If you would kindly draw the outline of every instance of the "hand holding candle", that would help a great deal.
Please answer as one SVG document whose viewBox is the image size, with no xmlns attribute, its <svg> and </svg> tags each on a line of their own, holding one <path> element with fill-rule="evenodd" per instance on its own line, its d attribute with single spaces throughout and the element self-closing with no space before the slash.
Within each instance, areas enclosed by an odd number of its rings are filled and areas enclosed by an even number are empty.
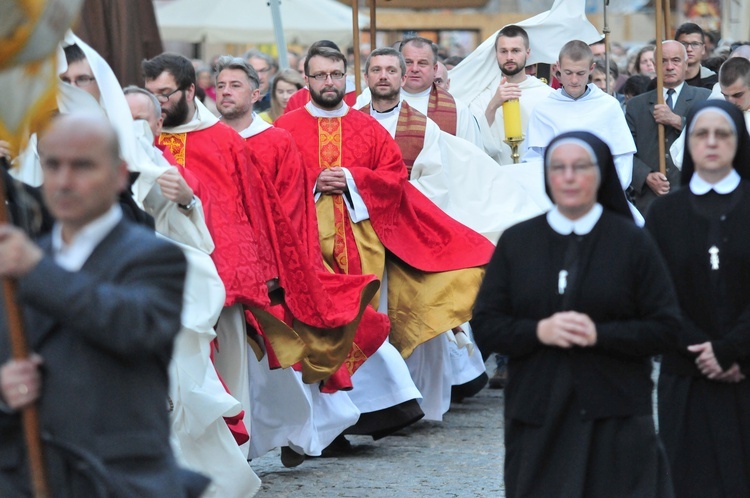
<svg viewBox="0 0 750 498">
<path fill-rule="evenodd" d="M 503 112 L 503 121 L 505 137 L 506 140 L 513 139 L 522 139 L 523 134 L 522 131 L 521 115 L 520 110 L 520 101 L 517 99 L 513 99 L 504 102 L 502 106 Z"/>
</svg>

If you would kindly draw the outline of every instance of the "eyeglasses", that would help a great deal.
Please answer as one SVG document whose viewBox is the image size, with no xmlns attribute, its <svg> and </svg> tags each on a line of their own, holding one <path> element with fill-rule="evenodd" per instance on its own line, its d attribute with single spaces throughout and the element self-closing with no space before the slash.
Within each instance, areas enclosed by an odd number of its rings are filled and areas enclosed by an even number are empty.
<svg viewBox="0 0 750 498">
<path fill-rule="evenodd" d="M 168 102 L 170 97 L 176 93 L 182 90 L 183 89 L 177 89 L 169 93 L 157 94 L 155 94 L 156 98 L 158 99 L 160 103 L 166 103 Z"/>
<path fill-rule="evenodd" d="M 92 76 L 85 75 L 81 75 L 72 80 L 66 77 L 61 78 L 63 82 L 73 85 L 77 87 L 84 87 L 89 86 L 96 79 Z"/>
<path fill-rule="evenodd" d="M 313 75 L 307 75 L 308 77 L 320 82 L 325 81 L 329 76 L 333 80 L 340 80 L 345 77 L 345 73 L 336 71 L 329 73 L 320 73 Z"/>
<path fill-rule="evenodd" d="M 568 166 L 561 164 L 551 164 L 548 168 L 550 174 L 555 175 L 562 175 L 566 172 L 570 170 L 576 175 L 584 173 L 589 171 L 597 165 L 594 163 L 588 162 L 590 163 L 579 163 Z"/>
<path fill-rule="evenodd" d="M 735 136 L 735 135 L 731 130 L 725 129 L 718 129 L 712 130 L 701 128 L 699 128 L 690 133 L 690 137 L 695 140 L 707 140 L 712 134 L 716 141 L 725 141 Z"/>
<path fill-rule="evenodd" d="M 271 69 L 270 65 L 260 69 L 256 69 L 256 72 L 261 73 L 266 73 L 270 71 Z"/>
<path fill-rule="evenodd" d="M 679 42 L 687 49 L 692 49 L 694 50 L 704 45 L 704 43 L 695 41 L 696 42 Z"/>
</svg>

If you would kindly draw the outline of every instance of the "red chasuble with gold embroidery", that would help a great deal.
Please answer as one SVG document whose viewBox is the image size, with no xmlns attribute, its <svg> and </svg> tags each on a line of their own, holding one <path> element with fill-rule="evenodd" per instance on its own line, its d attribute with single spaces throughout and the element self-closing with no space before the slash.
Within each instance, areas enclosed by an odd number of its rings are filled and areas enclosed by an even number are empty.
<svg viewBox="0 0 750 498">
<path fill-rule="evenodd" d="M 293 232 L 299 239 L 303 247 L 307 248 L 310 262 L 316 270 L 325 274 L 326 281 L 331 285 L 338 280 L 341 290 L 346 289 L 349 281 L 347 276 L 332 274 L 324 267 L 319 244 L 315 210 L 313 202 L 313 184 L 306 169 L 302 165 L 300 154 L 290 134 L 285 130 L 269 126 L 266 130 L 245 139 L 248 146 L 252 151 L 261 175 L 267 184 L 272 185 L 278 196 L 279 201 L 290 218 Z M 378 349 L 386 339 L 389 331 L 388 317 L 369 307 L 365 309 L 354 337 L 351 351 L 341 368 L 326 382 L 321 391 L 326 392 L 351 387 L 351 376 L 362 363 Z M 291 325 L 288 317 L 280 315 L 277 308 L 274 314 Z"/>
<path fill-rule="evenodd" d="M 351 344 L 364 309 L 377 287 L 374 275 L 341 277 L 326 271 L 309 258 L 308 250 L 300 244 L 300 234 L 290 221 L 272 183 L 264 181 L 256 158 L 243 139 L 232 129 L 220 122 L 205 129 L 177 134 L 163 133 L 157 141 L 159 146 L 169 150 L 177 162 L 191 173 L 198 181 L 206 222 L 216 247 L 211 256 L 226 287 L 226 306 L 241 303 L 256 311 L 273 312 L 266 282 L 277 277 L 283 292 L 283 302 L 289 323 L 305 346 L 302 362 L 303 379 L 307 382 L 327 381 L 323 390 L 351 388 L 350 376 L 367 355 L 348 346 L 342 353 L 329 351 L 320 339 Z M 364 348 L 371 354 L 383 341 L 387 333 L 387 317 L 374 317 L 380 332 L 380 343 Z M 269 360 L 275 360 L 282 350 L 269 351 Z"/>
<path fill-rule="evenodd" d="M 441 272 L 481 266 L 488 262 L 495 247 L 484 237 L 458 222 L 446 214 L 407 181 L 407 172 L 398 146 L 386 130 L 369 115 L 351 109 L 342 118 L 316 118 L 303 108 L 280 117 L 277 126 L 288 130 L 295 139 L 311 177 L 316 179 L 321 169 L 339 165 L 349 170 L 367 207 L 373 229 L 384 246 L 409 266 L 425 272 Z M 348 217 L 343 196 L 333 196 L 340 199 L 340 209 L 334 201 L 337 230 L 342 229 L 337 244 L 341 246 L 333 249 L 337 262 L 344 256 L 340 266 L 351 264 L 355 258 L 350 256 L 357 248 L 350 248 L 353 238 L 348 234 L 349 223 L 339 223 L 339 218 Z"/>
</svg>

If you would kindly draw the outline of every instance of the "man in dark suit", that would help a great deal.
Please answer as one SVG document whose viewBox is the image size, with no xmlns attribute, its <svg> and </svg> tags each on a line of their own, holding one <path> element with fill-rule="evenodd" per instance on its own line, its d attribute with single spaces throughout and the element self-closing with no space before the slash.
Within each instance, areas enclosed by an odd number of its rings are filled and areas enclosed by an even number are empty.
<svg viewBox="0 0 750 498">
<path fill-rule="evenodd" d="M 56 223 L 51 235 L 36 245 L 19 228 L 0 224 L 0 276 L 18 279 L 18 299 L 22 307 L 29 346 L 36 354 L 27 360 L 9 360 L 8 331 L 0 330 L 0 475 L 0 496 L 29 495 L 28 475 L 17 410 L 37 400 L 49 481 L 54 497 L 103 496 L 127 497 L 196 496 L 207 486 L 207 479 L 177 468 L 170 448 L 167 405 L 168 379 L 167 370 L 174 338 L 180 327 L 180 315 L 186 262 L 179 248 L 157 239 L 152 232 L 124 220 L 116 197 L 127 186 L 128 172 L 120 157 L 116 134 L 105 118 L 74 114 L 57 118 L 38 143 L 44 179 L 43 195 Z M 7 317 L 0 316 L 3 329 Z"/>
<path fill-rule="evenodd" d="M 628 103 L 626 111 L 626 120 L 634 139 L 637 150 L 633 158 L 633 175 L 630 190 L 631 195 L 637 208 L 644 214 L 654 199 L 669 192 L 671 187 L 679 187 L 680 172 L 674 164 L 669 154 L 669 148 L 679 136 L 684 126 L 685 116 L 693 105 L 707 99 L 711 92 L 707 89 L 689 86 L 684 82 L 687 68 L 687 54 L 683 45 L 676 41 L 665 41 L 662 46 L 664 99 L 665 104 L 657 104 L 656 90 L 652 90 L 631 99 Z M 664 125 L 665 133 L 666 176 L 659 172 L 658 134 L 657 127 L 659 123 Z"/>
</svg>

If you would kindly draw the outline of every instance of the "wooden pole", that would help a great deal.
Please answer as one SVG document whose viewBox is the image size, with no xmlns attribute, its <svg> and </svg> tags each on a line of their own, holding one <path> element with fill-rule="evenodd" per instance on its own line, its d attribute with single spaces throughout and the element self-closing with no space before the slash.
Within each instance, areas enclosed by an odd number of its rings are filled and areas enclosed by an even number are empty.
<svg viewBox="0 0 750 498">
<path fill-rule="evenodd" d="M 663 87 L 663 60 L 662 45 L 664 24 L 663 15 L 663 0 L 656 0 L 655 4 L 656 14 L 655 26 L 656 34 L 655 58 L 657 86 L 656 90 L 657 104 L 664 104 Z M 665 144 L 665 132 L 664 125 L 660 123 L 657 125 L 658 139 L 659 170 L 662 175 L 666 177 Z"/>
<path fill-rule="evenodd" d="M 358 0 L 352 0 L 353 37 L 354 65 L 355 87 L 355 95 L 359 96 L 361 92 L 361 73 L 360 68 L 361 64 L 360 57 L 360 37 L 358 11 L 359 6 L 358 4 Z"/>
<path fill-rule="evenodd" d="M 609 0 L 604 0 L 603 11 L 603 19 L 604 23 L 603 28 L 604 39 L 605 49 L 605 85 L 606 91 L 609 95 L 611 89 L 610 86 L 610 44 L 609 37 L 610 31 L 607 14 L 608 10 Z"/>
<path fill-rule="evenodd" d="M 670 0 L 663 0 L 664 19 L 665 29 L 665 39 L 673 39 L 674 34 L 672 28 L 671 15 Z"/>
<path fill-rule="evenodd" d="M 32 404 L 25 407 L 21 412 L 24 437 L 26 442 L 32 487 L 35 498 L 47 498 L 51 496 L 47 484 L 39 427 L 39 418 L 36 404 Z M 12 352 L 13 359 L 26 359 L 29 355 L 27 342 L 23 329 L 22 314 L 16 299 L 16 280 L 7 277 L 2 279 L 2 284 L 4 295 L 4 302 L 8 320 L 9 336 Z M 0 223 L 9 223 L 9 217 L 6 204 L 6 188 L 1 174 L 0 177 Z M 0 167 L 5 167 L 4 163 Z M 3 162 L 7 161 L 3 158 Z"/>
<path fill-rule="evenodd" d="M 370 33 L 370 51 L 377 49 L 376 36 L 376 25 L 377 27 L 376 18 L 376 0 L 370 0 L 370 25 L 369 29 Z"/>
</svg>

